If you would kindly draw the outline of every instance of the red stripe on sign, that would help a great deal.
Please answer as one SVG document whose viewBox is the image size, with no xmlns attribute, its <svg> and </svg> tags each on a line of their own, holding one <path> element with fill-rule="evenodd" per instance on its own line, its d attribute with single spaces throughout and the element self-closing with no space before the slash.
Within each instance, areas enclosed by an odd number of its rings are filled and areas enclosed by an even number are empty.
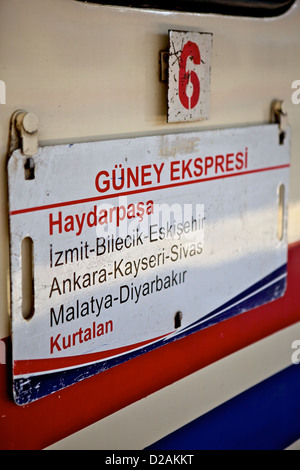
<svg viewBox="0 0 300 470">
<path fill-rule="evenodd" d="M 161 185 L 159 186 L 139 189 L 135 190 L 116 193 L 82 199 L 63 202 L 27 208 L 10 211 L 10 216 L 14 215 L 44 210 L 47 210 L 55 208 L 68 206 L 104 200 L 122 196 L 126 196 L 148 192 L 167 189 L 171 188 L 200 183 L 233 177 L 240 176 L 269 171 L 284 169 L 289 168 L 290 164 L 281 165 L 257 169 L 242 172 L 223 175 L 189 181 L 184 181 L 172 184 Z"/>
<path fill-rule="evenodd" d="M 133 350 L 137 349 L 155 342 L 171 334 L 172 332 L 146 341 L 102 352 L 98 352 L 81 355 L 67 357 L 53 358 L 14 361 L 13 368 L 14 376 L 50 372 L 56 371 L 63 369 L 71 368 L 96 362 L 120 355 Z"/>
</svg>

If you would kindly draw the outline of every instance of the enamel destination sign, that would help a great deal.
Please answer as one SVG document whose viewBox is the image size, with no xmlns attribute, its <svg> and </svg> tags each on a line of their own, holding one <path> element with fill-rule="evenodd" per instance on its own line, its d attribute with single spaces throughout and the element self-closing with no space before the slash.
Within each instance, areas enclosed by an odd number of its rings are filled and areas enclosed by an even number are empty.
<svg viewBox="0 0 300 470">
<path fill-rule="evenodd" d="M 89 143 L 43 147 L 30 160 L 17 149 L 8 162 L 9 188 L 11 263 L 11 299 L 14 399 L 20 405 L 33 401 L 130 359 L 279 297 L 285 292 L 287 263 L 286 209 L 288 194 L 289 162 L 289 134 L 283 145 L 279 144 L 276 124 L 252 127 L 104 141 Z"/>
</svg>

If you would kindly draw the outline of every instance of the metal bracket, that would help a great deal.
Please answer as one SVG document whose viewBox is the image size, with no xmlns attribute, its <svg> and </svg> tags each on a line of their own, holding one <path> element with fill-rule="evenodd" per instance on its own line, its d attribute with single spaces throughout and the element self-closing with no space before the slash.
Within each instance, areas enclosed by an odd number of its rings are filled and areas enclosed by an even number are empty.
<svg viewBox="0 0 300 470">
<path fill-rule="evenodd" d="M 287 111 L 286 113 L 285 105 L 283 100 L 276 100 L 272 102 L 271 113 L 271 120 L 273 123 L 277 123 L 279 126 L 279 144 L 282 145 L 284 144 L 285 137 L 288 124 Z"/>
<path fill-rule="evenodd" d="M 37 116 L 33 113 L 22 110 L 18 110 L 13 114 L 11 118 L 10 131 L 9 154 L 10 156 L 15 149 L 21 148 L 22 153 L 26 156 L 33 156 L 37 153 L 38 149 L 38 129 L 39 121 Z"/>
</svg>

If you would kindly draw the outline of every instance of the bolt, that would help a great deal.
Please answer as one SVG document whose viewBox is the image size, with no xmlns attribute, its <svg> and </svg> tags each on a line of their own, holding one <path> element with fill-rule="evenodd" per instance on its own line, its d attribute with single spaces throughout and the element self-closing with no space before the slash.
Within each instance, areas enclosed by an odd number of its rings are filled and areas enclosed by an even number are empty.
<svg viewBox="0 0 300 470">
<path fill-rule="evenodd" d="M 30 134 L 37 132 L 38 128 L 39 121 L 37 116 L 33 113 L 26 113 L 23 118 L 22 121 L 22 126 L 25 131 L 26 132 Z"/>
</svg>

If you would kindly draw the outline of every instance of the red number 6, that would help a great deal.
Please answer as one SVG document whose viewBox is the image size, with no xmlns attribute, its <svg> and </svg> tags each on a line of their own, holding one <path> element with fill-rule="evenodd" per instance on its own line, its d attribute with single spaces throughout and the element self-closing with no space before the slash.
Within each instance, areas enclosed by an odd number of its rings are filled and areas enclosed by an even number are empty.
<svg viewBox="0 0 300 470">
<path fill-rule="evenodd" d="M 184 45 L 180 58 L 179 69 L 179 97 L 182 104 L 186 109 L 193 109 L 197 104 L 199 99 L 200 93 L 200 82 L 198 77 L 196 73 L 192 70 L 186 70 L 187 59 L 191 57 L 193 64 L 200 64 L 201 58 L 199 49 L 196 43 L 189 41 Z M 192 85 L 192 93 L 190 97 L 187 94 L 188 84 L 190 87 L 190 82 Z"/>
</svg>

